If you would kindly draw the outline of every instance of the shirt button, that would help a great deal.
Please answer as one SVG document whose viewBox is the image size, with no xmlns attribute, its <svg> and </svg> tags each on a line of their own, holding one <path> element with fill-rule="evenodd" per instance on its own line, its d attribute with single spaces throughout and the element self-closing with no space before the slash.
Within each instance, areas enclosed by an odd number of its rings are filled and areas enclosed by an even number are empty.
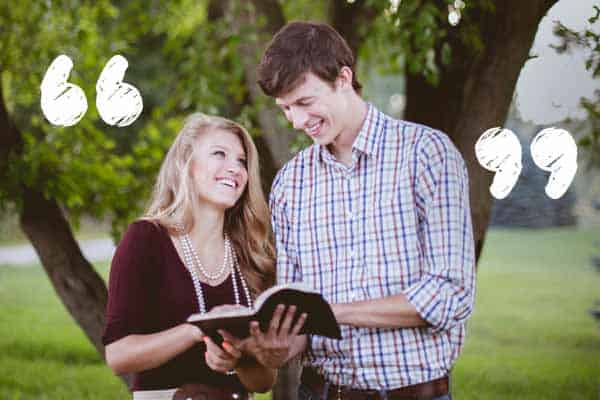
<svg viewBox="0 0 600 400">
<path fill-rule="evenodd" d="M 350 249 L 348 253 L 349 256 L 352 260 L 355 256 L 355 252 L 354 249 Z"/>
<path fill-rule="evenodd" d="M 353 213 L 348 209 L 346 212 L 347 218 L 351 220 L 352 220 L 353 216 Z"/>
</svg>

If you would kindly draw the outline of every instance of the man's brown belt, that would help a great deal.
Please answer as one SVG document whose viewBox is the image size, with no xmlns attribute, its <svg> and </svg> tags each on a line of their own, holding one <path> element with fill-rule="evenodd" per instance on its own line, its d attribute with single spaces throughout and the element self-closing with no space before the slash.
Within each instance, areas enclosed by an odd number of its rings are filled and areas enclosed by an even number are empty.
<svg viewBox="0 0 600 400">
<path fill-rule="evenodd" d="M 327 390 L 327 399 L 360 400 L 382 400 L 387 398 L 389 400 L 430 400 L 445 395 L 449 393 L 449 384 L 448 377 L 443 377 L 435 380 L 418 384 L 385 391 L 385 397 L 378 390 L 362 390 L 329 384 Z M 305 367 L 302 373 L 301 382 L 321 397 L 324 393 L 327 383 L 323 377 L 317 373 L 314 369 Z"/>
</svg>

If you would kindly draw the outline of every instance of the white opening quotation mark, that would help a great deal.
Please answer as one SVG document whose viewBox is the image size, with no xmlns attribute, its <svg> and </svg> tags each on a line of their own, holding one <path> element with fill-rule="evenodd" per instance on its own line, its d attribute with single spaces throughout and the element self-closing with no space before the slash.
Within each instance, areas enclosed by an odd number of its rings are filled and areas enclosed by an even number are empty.
<svg viewBox="0 0 600 400">
<path fill-rule="evenodd" d="M 41 84 L 41 107 L 44 114 L 51 124 L 63 126 L 70 126 L 74 125 L 80 121 L 87 110 L 88 106 L 85 94 L 79 86 L 67 82 L 70 73 L 73 66 L 72 60 L 67 55 L 58 55 L 53 61 L 46 72 Z"/>
<path fill-rule="evenodd" d="M 115 55 L 108 62 L 101 73 L 96 85 L 97 94 L 96 101 L 97 108 L 102 119 L 109 125 L 116 125 L 120 127 L 128 126 L 136 120 L 141 113 L 143 106 L 141 94 L 134 86 L 123 82 L 124 75 L 129 63 L 123 56 Z"/>
<path fill-rule="evenodd" d="M 488 170 L 496 172 L 490 189 L 491 195 L 498 199 L 503 199 L 509 194 L 516 184 L 522 169 L 522 151 L 520 143 L 516 135 L 510 130 L 497 127 L 488 130 L 483 133 L 475 144 L 475 152 L 478 163 Z M 530 150 L 534 163 L 540 168 L 551 173 L 545 191 L 550 198 L 557 199 L 564 195 L 572 182 L 577 169 L 577 147 L 574 139 L 568 131 L 555 128 L 547 128 L 537 133 L 530 146 Z"/>
<path fill-rule="evenodd" d="M 101 73 L 96 85 L 97 94 L 96 99 L 96 106 L 103 121 L 109 125 L 123 127 L 132 124 L 141 114 L 143 107 L 143 101 L 140 93 L 133 85 L 122 82 L 128 65 L 127 61 L 123 56 L 115 55 L 107 63 Z M 87 109 L 87 103 L 84 92 L 77 86 L 66 82 L 73 65 L 71 59 L 65 55 L 60 55 L 52 62 L 45 75 L 41 87 L 41 105 L 43 113 L 51 124 L 63 126 L 71 126 L 80 121 Z"/>
</svg>

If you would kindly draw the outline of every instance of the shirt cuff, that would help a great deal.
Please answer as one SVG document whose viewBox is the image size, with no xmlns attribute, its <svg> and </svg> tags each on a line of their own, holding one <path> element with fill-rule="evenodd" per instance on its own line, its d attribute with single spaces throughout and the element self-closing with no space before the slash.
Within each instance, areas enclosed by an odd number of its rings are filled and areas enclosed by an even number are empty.
<svg viewBox="0 0 600 400">
<path fill-rule="evenodd" d="M 431 276 L 429 276 L 410 287 L 405 293 L 408 301 L 414 306 L 421 317 L 431 325 L 432 333 L 438 333 L 449 328 L 450 317 L 450 309 L 452 305 L 452 300 L 445 299 L 444 293 L 446 289 L 444 286 L 448 283 L 443 279 Z"/>
</svg>

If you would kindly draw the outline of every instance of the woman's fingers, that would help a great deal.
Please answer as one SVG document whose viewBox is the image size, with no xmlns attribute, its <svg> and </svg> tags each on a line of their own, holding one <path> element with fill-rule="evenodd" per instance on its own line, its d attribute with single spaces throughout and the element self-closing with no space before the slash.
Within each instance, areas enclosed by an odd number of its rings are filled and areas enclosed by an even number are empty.
<svg viewBox="0 0 600 400">
<path fill-rule="evenodd" d="M 232 345 L 228 342 L 224 341 L 222 345 L 223 349 L 233 358 L 237 360 L 238 359 L 242 356 L 242 353 Z"/>
<path fill-rule="evenodd" d="M 219 372 L 226 372 L 234 368 L 242 354 L 239 350 L 235 349 L 229 342 L 223 342 L 223 348 L 220 347 L 213 342 L 209 337 L 205 337 L 205 341 L 207 348 L 205 355 L 205 359 L 208 366 L 212 369 Z"/>
<path fill-rule="evenodd" d="M 231 358 L 231 356 L 223 350 L 210 339 L 210 337 L 206 336 L 204 338 L 207 348 L 207 352 L 222 360 L 227 361 Z"/>
<path fill-rule="evenodd" d="M 228 332 L 223 330 L 218 330 L 217 332 L 222 336 L 224 340 L 228 342 L 232 345 L 237 349 L 241 349 L 241 343 L 242 341 Z"/>
<path fill-rule="evenodd" d="M 220 372 L 224 373 L 228 371 L 232 368 L 229 363 L 220 359 L 212 354 L 206 351 L 205 356 L 205 360 L 207 365 L 212 369 L 218 372 Z"/>
</svg>

